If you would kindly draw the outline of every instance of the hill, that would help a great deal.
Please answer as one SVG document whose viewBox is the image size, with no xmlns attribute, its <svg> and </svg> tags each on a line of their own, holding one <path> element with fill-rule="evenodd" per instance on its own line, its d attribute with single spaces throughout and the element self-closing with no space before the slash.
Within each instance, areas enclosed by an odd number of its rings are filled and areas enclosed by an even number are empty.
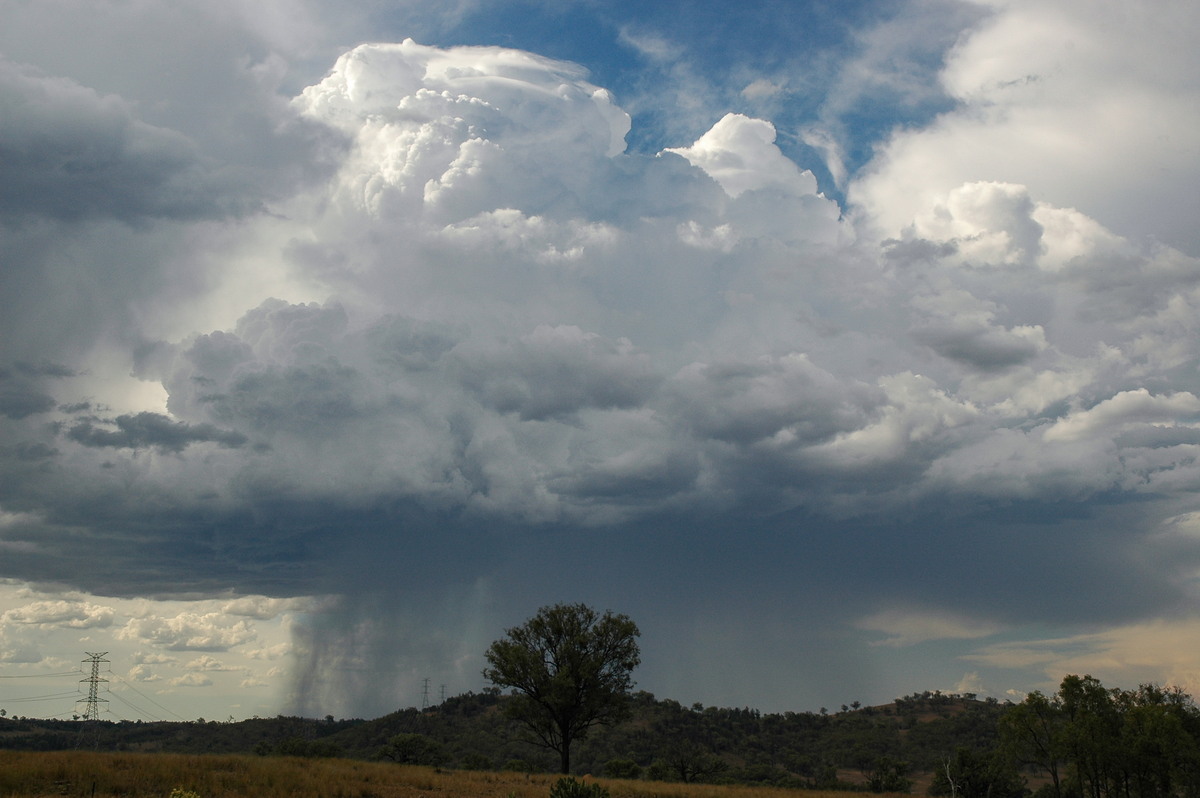
<svg viewBox="0 0 1200 798">
<path fill-rule="evenodd" d="M 757 710 L 683 705 L 642 691 L 633 695 L 633 713 L 626 722 L 596 731 L 576 747 L 575 772 L 687 782 L 704 781 L 829 789 L 865 783 L 883 762 L 907 763 L 919 785 L 928 784 L 932 772 L 960 746 L 984 751 L 995 744 L 997 721 L 1006 707 L 995 701 L 937 693 L 914 694 L 890 704 L 831 713 L 762 713 Z M 99 722 L 86 726 L 76 721 L 44 721 L 21 718 L 0 720 L 0 748 L 51 750 L 95 746 L 104 750 L 187 753 L 246 753 L 381 759 L 471 770 L 554 771 L 555 759 L 549 752 L 525 742 L 521 729 L 501 711 L 507 697 L 491 690 L 457 696 L 427 710 L 404 709 L 373 720 L 322 720 L 283 716 L 234 722 Z"/>
</svg>

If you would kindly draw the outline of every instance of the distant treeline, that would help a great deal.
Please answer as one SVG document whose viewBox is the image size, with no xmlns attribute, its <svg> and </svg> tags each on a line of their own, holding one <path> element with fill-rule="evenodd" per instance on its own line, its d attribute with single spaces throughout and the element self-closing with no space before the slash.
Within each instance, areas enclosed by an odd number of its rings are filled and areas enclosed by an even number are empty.
<svg viewBox="0 0 1200 798">
<path fill-rule="evenodd" d="M 573 752 L 574 771 L 617 778 L 738 783 L 818 789 L 872 789 L 882 792 L 918 791 L 961 798 L 1017 798 L 1035 793 L 1041 798 L 1200 798 L 1200 712 L 1190 696 L 1179 690 L 1146 686 L 1133 690 L 1108 689 L 1091 677 L 1068 676 L 1054 695 L 1032 694 L 1020 704 L 935 692 L 916 693 L 880 707 L 844 706 L 838 712 L 762 713 L 757 710 L 688 706 L 641 691 L 631 696 L 632 717 L 617 725 L 596 730 Z M 499 710 L 508 698 L 493 690 L 456 696 L 426 710 L 405 709 L 371 721 L 281 717 L 234 722 L 148 723 L 126 721 L 94 724 L 9 718 L 0 720 L 0 747 L 45 750 L 79 748 L 81 737 L 105 750 L 259 754 L 316 757 L 342 756 L 470 770 L 554 771 L 558 762 L 552 752 L 527 743 L 520 728 Z"/>
</svg>

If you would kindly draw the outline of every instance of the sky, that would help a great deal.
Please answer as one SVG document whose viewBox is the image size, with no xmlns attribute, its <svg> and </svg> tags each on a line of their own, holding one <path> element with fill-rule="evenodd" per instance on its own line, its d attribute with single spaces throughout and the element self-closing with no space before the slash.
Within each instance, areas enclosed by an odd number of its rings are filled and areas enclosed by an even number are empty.
<svg viewBox="0 0 1200 798">
<path fill-rule="evenodd" d="M 758 2 L 183 0 L 0 0 L 0 564 L 0 705 L 9 715 L 69 717 L 81 709 L 89 653 L 105 652 L 103 717 L 165 720 L 286 715 L 372 717 L 482 687 L 486 645 L 548 604 L 573 601 L 628 614 L 642 630 L 637 687 L 685 703 L 807 712 L 938 689 L 1014 700 L 1080 672 L 1126 688 L 1153 681 L 1200 693 L 1200 104 L 1200 7 L 1180 0 L 762 0 Z"/>
</svg>

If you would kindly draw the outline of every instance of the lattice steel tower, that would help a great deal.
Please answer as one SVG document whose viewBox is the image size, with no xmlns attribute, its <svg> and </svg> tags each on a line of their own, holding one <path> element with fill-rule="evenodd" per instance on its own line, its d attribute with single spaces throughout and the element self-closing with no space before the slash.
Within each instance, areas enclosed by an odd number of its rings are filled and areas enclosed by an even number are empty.
<svg viewBox="0 0 1200 798">
<path fill-rule="evenodd" d="M 79 681 L 88 685 L 88 694 L 86 699 L 82 699 L 85 703 L 85 710 L 83 714 L 83 721 L 99 721 L 99 703 L 108 703 L 107 699 L 99 698 L 99 687 L 101 683 L 107 683 L 108 680 L 100 677 L 100 664 L 110 662 L 104 658 L 108 652 L 93 653 L 87 652 L 89 659 L 81 661 L 91 664 L 91 675 Z"/>
</svg>

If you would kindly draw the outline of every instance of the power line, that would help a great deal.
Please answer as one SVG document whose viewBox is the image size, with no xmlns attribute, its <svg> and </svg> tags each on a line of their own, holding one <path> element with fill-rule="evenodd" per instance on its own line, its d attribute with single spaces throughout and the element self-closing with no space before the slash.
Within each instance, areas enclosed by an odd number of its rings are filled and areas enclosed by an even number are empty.
<svg viewBox="0 0 1200 798">
<path fill-rule="evenodd" d="M 79 690 L 68 690 L 65 692 L 54 692 L 52 694 L 41 696 L 25 696 L 21 698 L 6 698 L 5 703 L 16 703 L 22 701 L 48 701 L 52 698 L 64 698 L 68 696 L 75 696 L 79 695 Z"/>
<path fill-rule="evenodd" d="M 182 721 L 185 720 L 184 718 L 140 691 L 129 682 L 114 672 L 112 675 L 119 681 L 131 690 L 160 709 Z M 113 693 L 114 696 L 118 695 Z"/>
<path fill-rule="evenodd" d="M 137 712 L 152 720 L 161 721 L 162 719 L 144 710 L 132 703 L 128 701 L 117 693 L 110 693 L 114 698 Z"/>
<path fill-rule="evenodd" d="M 41 674 L 0 675 L 0 679 L 40 678 L 45 678 L 70 675 L 81 673 L 79 668 L 65 672 Z"/>
<path fill-rule="evenodd" d="M 100 666 L 111 662 L 105 658 L 108 652 L 85 652 L 89 657 L 81 662 L 90 666 L 89 675 L 79 680 L 81 685 L 87 685 L 86 696 L 82 697 L 79 689 L 51 694 L 1 699 L 6 704 L 34 703 L 41 701 L 51 701 L 76 696 L 74 710 L 46 716 L 51 718 L 64 717 L 70 715 L 85 722 L 100 720 L 101 714 L 113 715 L 112 711 L 100 705 L 110 703 L 108 698 L 101 697 L 102 692 L 119 701 L 124 705 L 147 718 L 159 721 L 164 719 L 129 701 L 107 687 L 109 680 L 101 676 Z M 144 693 L 118 674 L 109 670 L 108 674 L 131 691 L 163 712 L 181 721 L 186 721 L 183 717 Z M 41 674 L 22 674 L 0 675 L 0 678 L 45 678 L 75 675 L 85 672 L 84 667 L 70 671 Z M 79 705 L 85 704 L 81 715 Z"/>
<path fill-rule="evenodd" d="M 40 696 L 34 696 L 9 699 L 5 699 L 5 703 L 15 703 L 32 702 L 45 700 L 60 699 L 69 696 L 74 696 L 79 695 L 79 690 L 72 690 L 70 691 Z"/>
</svg>

